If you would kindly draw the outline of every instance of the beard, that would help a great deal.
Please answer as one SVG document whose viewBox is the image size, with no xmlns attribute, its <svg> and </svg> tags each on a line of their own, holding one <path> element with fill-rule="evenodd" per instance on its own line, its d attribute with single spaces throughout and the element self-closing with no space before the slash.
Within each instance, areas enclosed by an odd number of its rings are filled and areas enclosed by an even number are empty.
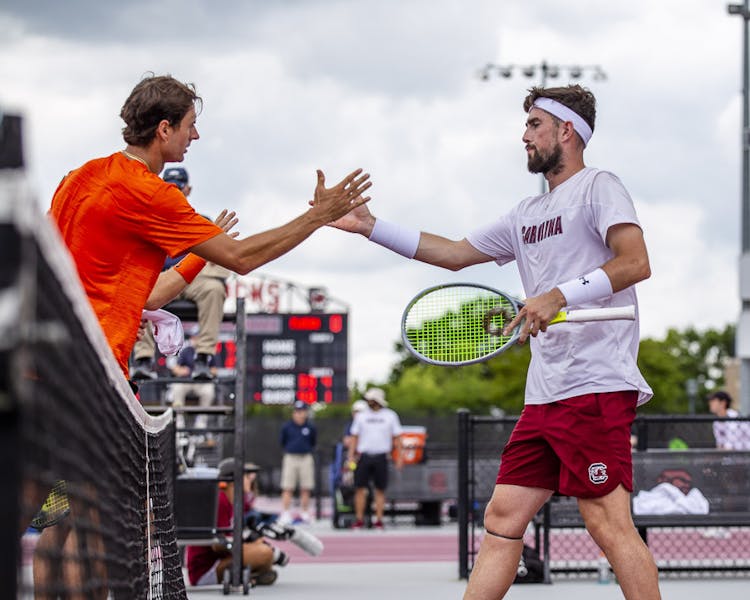
<svg viewBox="0 0 750 600">
<path fill-rule="evenodd" d="M 534 149 L 533 153 L 528 156 L 527 165 L 529 172 L 546 174 L 555 169 L 560 165 L 562 156 L 562 148 L 560 144 L 556 144 L 552 151 L 549 155 L 545 156 L 539 153 L 538 149 Z"/>
</svg>

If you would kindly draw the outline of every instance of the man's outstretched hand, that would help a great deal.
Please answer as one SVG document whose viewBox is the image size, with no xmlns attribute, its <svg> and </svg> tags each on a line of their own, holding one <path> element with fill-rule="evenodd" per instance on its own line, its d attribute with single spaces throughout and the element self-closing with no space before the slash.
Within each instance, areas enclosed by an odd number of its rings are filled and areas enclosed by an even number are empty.
<svg viewBox="0 0 750 600">
<path fill-rule="evenodd" d="M 361 196 L 372 184 L 369 180 L 370 174 L 362 173 L 362 169 L 356 169 L 333 187 L 325 188 L 325 175 L 321 170 L 317 170 L 317 182 L 310 210 L 318 216 L 322 224 L 327 224 L 335 221 L 355 209 L 370 201 L 370 197 Z"/>
</svg>

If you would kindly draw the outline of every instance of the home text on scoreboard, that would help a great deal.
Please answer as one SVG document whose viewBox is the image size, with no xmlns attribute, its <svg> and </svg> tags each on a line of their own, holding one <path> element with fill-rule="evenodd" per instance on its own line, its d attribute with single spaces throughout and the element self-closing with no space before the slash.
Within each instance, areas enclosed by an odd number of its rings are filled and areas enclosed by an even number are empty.
<svg viewBox="0 0 750 600">
<path fill-rule="evenodd" d="M 249 395 L 253 401 L 265 404 L 289 405 L 298 399 L 310 404 L 318 402 L 329 403 L 348 403 L 347 373 L 348 357 L 347 313 L 312 313 L 307 314 L 255 314 L 246 316 L 247 346 L 247 375 Z"/>
</svg>

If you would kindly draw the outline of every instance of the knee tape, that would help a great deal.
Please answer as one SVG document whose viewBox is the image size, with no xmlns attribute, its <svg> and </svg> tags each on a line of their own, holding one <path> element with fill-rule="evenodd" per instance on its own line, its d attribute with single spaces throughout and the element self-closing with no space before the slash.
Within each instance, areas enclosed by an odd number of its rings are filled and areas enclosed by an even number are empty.
<svg viewBox="0 0 750 600">
<path fill-rule="evenodd" d="M 523 536 L 519 537 L 512 537 L 500 534 L 492 531 L 488 529 L 485 529 L 486 533 L 499 538 L 514 541 L 519 541 L 523 539 Z"/>
</svg>

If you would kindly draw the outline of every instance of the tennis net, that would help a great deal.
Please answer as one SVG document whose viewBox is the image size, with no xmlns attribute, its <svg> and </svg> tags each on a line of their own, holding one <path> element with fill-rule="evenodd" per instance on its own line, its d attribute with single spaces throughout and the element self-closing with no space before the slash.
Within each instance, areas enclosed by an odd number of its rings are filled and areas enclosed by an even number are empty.
<svg viewBox="0 0 750 600">
<path fill-rule="evenodd" d="M 2 448 L 9 485 L 0 494 L 4 536 L 3 547 L 13 566 L 12 580 L 17 597 L 58 598 L 94 598 L 137 599 L 186 598 L 173 518 L 174 432 L 171 411 L 155 418 L 145 413 L 120 372 L 81 287 L 74 266 L 55 229 L 29 199 L 20 169 L 0 169 L 0 415 L 3 437 Z"/>
</svg>

